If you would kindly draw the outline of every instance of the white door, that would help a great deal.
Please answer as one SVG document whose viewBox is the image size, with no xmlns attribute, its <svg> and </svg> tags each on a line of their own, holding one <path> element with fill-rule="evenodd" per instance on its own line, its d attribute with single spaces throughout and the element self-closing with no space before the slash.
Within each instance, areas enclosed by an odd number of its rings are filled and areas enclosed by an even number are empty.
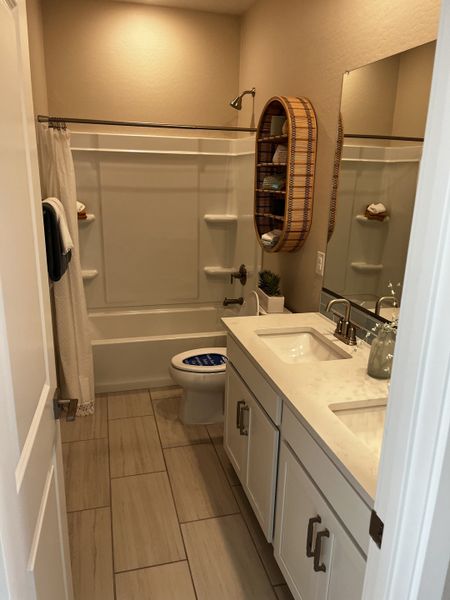
<svg viewBox="0 0 450 600">
<path fill-rule="evenodd" d="M 228 363 L 226 373 L 225 412 L 224 435 L 224 447 L 236 473 L 243 485 L 245 485 L 246 460 L 247 456 L 247 433 L 244 429 L 243 424 L 243 413 L 245 408 L 251 399 L 251 395 L 232 365 Z"/>
<path fill-rule="evenodd" d="M 42 224 L 36 145 L 33 120 L 26 24 L 25 0 L 0 0 L 0 176 L 1 215 L 0 220 L 0 400 L 1 412 L 0 427 L 0 598 L 15 600 L 70 600 L 72 596 L 68 549 L 59 429 L 53 415 L 52 401 L 55 389 L 55 368 L 53 350 L 50 305 Z"/>
</svg>

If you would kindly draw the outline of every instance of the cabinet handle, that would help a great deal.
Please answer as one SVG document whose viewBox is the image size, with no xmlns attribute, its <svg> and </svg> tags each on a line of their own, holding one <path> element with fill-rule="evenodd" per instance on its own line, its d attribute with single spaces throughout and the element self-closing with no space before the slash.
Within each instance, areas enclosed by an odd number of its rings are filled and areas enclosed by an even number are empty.
<svg viewBox="0 0 450 600">
<path fill-rule="evenodd" d="M 241 409 L 244 404 L 245 406 L 245 401 L 243 400 L 241 400 L 237 402 L 236 407 L 236 428 L 240 430 L 241 430 Z"/>
<path fill-rule="evenodd" d="M 321 546 L 321 542 L 323 537 L 329 537 L 329 532 L 327 528 L 325 530 L 318 532 L 316 538 L 316 543 L 314 551 L 314 572 L 326 572 L 326 567 L 324 563 L 320 564 Z"/>
<path fill-rule="evenodd" d="M 318 515 L 309 519 L 307 532 L 306 557 L 314 557 L 314 552 L 312 547 L 313 543 L 313 539 L 314 525 L 316 523 L 321 523 L 321 517 Z"/>
<path fill-rule="evenodd" d="M 249 413 L 249 407 L 245 405 L 245 401 L 240 408 L 239 424 L 240 423 L 239 429 L 240 431 L 240 435 L 247 436 L 248 436 L 248 430 L 244 423 L 244 411 Z"/>
</svg>

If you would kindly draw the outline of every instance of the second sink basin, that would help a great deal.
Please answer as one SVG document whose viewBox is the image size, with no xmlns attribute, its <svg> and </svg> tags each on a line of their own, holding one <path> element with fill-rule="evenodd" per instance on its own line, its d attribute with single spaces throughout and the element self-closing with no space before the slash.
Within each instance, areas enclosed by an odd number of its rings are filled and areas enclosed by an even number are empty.
<svg viewBox="0 0 450 600">
<path fill-rule="evenodd" d="M 286 329 L 272 329 L 260 330 L 255 332 L 260 338 L 283 362 L 290 363 L 307 363 L 323 361 L 327 361 L 351 358 L 351 355 L 344 351 L 313 328 L 290 328 Z"/>
</svg>

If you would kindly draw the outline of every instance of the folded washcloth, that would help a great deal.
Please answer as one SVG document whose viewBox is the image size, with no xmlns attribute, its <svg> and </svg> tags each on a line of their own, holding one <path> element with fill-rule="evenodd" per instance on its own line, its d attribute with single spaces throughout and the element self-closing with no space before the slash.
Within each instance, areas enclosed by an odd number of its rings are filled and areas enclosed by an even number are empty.
<svg viewBox="0 0 450 600">
<path fill-rule="evenodd" d="M 370 204 L 366 209 L 369 213 L 373 215 L 387 213 L 387 209 L 383 203 L 379 203 L 375 204 Z"/>
<path fill-rule="evenodd" d="M 86 206 L 82 203 L 78 201 L 76 202 L 77 206 L 77 211 L 78 213 L 85 212 Z"/>
<path fill-rule="evenodd" d="M 282 233 L 282 231 L 278 229 L 274 229 L 266 233 L 261 236 L 261 241 L 263 245 L 269 247 L 273 246 L 278 242 L 280 237 Z"/>
<path fill-rule="evenodd" d="M 62 204 L 57 198 L 52 197 L 50 198 L 46 198 L 43 202 L 44 204 L 52 206 L 54 210 L 59 228 L 61 241 L 62 251 L 63 254 L 66 254 L 74 248 L 74 246 L 67 223 L 66 215 L 64 208 Z"/>
</svg>

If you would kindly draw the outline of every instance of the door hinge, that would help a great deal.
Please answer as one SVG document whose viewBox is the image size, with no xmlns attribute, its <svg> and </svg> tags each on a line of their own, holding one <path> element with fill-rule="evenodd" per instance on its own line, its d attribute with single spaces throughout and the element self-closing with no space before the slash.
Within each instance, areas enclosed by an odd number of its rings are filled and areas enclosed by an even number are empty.
<svg viewBox="0 0 450 600">
<path fill-rule="evenodd" d="M 369 528 L 369 532 L 370 536 L 379 548 L 381 548 L 382 541 L 384 528 L 384 524 L 375 511 L 376 510 L 372 510 L 371 515 Z"/>
<path fill-rule="evenodd" d="M 66 421 L 75 421 L 78 404 L 78 399 L 61 399 L 59 396 L 59 389 L 57 388 L 54 395 L 53 402 L 54 417 L 57 420 L 61 418 L 62 413 L 66 412 Z"/>
</svg>

